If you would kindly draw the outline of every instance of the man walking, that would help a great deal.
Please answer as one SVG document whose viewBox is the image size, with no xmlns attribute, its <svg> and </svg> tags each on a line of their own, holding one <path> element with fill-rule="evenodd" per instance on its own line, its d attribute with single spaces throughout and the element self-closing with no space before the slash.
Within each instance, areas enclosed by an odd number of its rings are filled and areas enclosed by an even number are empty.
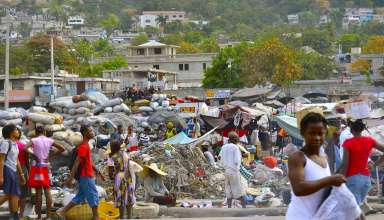
<svg viewBox="0 0 384 220">
<path fill-rule="evenodd" d="M 98 210 L 99 200 L 94 177 L 94 167 L 92 164 L 92 158 L 91 151 L 88 141 L 94 137 L 93 131 L 91 127 L 83 125 L 80 130 L 81 134 L 83 135 L 83 139 L 82 143 L 78 146 L 77 153 L 77 157 L 72 169 L 70 176 L 67 182 L 71 186 L 77 173 L 79 174 L 79 191 L 69 204 L 62 209 L 57 212 L 60 217 L 64 217 L 66 212 L 76 205 L 80 204 L 85 199 L 87 200 L 88 204 L 92 209 L 93 216 L 92 220 L 99 220 Z M 96 169 L 95 172 L 99 173 Z"/>
<path fill-rule="evenodd" d="M 240 200 L 243 208 L 246 208 L 246 203 L 245 198 L 246 192 L 246 188 L 242 182 L 241 178 L 240 169 L 242 156 L 239 148 L 237 145 L 239 142 L 239 137 L 236 132 L 230 132 L 228 136 L 229 140 L 229 143 L 224 145 L 223 146 L 220 153 L 221 163 L 225 170 L 225 190 L 228 204 L 228 208 L 231 208 L 232 204 L 232 200 L 235 199 Z"/>
</svg>

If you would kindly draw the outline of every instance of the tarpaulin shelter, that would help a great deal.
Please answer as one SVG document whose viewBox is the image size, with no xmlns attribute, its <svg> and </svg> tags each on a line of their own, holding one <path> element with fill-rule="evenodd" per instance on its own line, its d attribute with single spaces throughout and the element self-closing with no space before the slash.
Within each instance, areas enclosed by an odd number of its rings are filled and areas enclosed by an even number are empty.
<svg viewBox="0 0 384 220">
<path fill-rule="evenodd" d="M 273 119 L 278 123 L 279 127 L 283 128 L 289 135 L 297 139 L 302 140 L 303 140 L 302 136 L 301 136 L 299 128 L 297 126 L 297 120 L 296 118 L 284 115 L 280 116 L 277 116 Z"/>
</svg>

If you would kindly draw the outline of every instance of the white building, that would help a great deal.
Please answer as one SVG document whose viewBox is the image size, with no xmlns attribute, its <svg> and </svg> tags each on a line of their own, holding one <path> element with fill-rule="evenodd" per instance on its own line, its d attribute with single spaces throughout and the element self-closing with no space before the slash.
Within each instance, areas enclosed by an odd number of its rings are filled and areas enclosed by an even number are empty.
<svg viewBox="0 0 384 220">
<path fill-rule="evenodd" d="M 141 15 L 140 18 L 140 25 L 138 25 L 142 28 L 150 27 L 159 28 L 158 16 L 156 15 Z"/>
<path fill-rule="evenodd" d="M 67 23 L 69 24 L 67 25 L 84 25 L 84 18 L 80 16 L 70 16 L 68 19 Z"/>
<path fill-rule="evenodd" d="M 287 17 L 289 25 L 290 24 L 299 24 L 299 15 L 297 14 L 291 14 L 293 15 L 288 15 Z"/>
<path fill-rule="evenodd" d="M 187 20 L 185 11 L 144 11 L 140 17 L 139 18 L 139 26 L 142 28 L 150 27 L 159 28 L 160 25 L 158 20 L 159 16 L 164 18 L 166 22 L 170 22 L 177 21 L 184 22 Z"/>
</svg>

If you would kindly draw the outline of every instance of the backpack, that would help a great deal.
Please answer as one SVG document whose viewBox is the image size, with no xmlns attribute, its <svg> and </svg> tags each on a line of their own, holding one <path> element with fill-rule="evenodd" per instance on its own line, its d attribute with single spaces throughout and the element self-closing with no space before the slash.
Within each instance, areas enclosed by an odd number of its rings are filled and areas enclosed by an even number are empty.
<svg viewBox="0 0 384 220">
<path fill-rule="evenodd" d="M 76 147 L 71 151 L 70 155 L 70 159 L 69 166 L 68 166 L 70 170 L 71 171 L 77 158 L 77 151 L 78 147 Z M 80 171 L 79 173 L 80 168 L 79 166 L 79 168 L 76 172 L 74 176 L 75 180 L 79 181 L 80 177 Z"/>
<path fill-rule="evenodd" d="M 7 158 L 12 146 L 12 144 L 10 140 L 7 140 L 8 144 L 8 149 L 5 155 L 4 164 L 5 162 L 7 159 Z M 0 185 L 0 190 L 3 190 L 4 185 L 2 185 L 1 187 Z M 5 168 L 5 164 L 3 167 L 3 170 Z M 2 142 L 5 141 L 4 139 Z M 4 170 L 3 172 L 4 175 Z"/>
</svg>

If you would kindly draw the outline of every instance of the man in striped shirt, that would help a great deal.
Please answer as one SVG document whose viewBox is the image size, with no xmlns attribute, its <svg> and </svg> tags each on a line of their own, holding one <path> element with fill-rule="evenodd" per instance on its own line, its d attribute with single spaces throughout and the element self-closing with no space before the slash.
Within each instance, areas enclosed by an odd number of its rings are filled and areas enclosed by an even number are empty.
<svg viewBox="0 0 384 220">
<path fill-rule="evenodd" d="M 150 136 L 149 138 L 150 129 L 151 128 L 147 127 L 145 129 L 144 127 L 144 132 L 141 134 L 140 135 L 139 141 L 140 145 L 141 146 L 145 147 L 149 145 L 150 143 Z"/>
</svg>

